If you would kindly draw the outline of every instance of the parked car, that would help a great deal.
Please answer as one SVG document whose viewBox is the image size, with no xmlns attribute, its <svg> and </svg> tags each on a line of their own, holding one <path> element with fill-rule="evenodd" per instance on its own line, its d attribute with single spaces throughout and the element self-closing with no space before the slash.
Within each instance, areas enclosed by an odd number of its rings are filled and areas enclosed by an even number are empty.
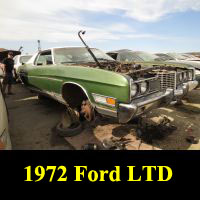
<svg viewBox="0 0 200 200">
<path fill-rule="evenodd" d="M 14 56 L 19 55 L 22 53 L 19 51 L 14 50 L 0 49 L 0 62 L 5 58 L 7 57 L 8 53 L 8 52 L 12 52 Z"/>
<path fill-rule="evenodd" d="M 149 53 L 141 51 L 121 50 L 117 50 L 119 51 L 113 51 L 106 53 L 116 60 L 120 62 L 127 63 L 133 62 L 137 64 L 139 64 L 143 66 L 155 66 L 159 65 L 160 66 L 170 66 L 174 68 L 179 67 L 177 68 L 188 69 L 195 68 L 196 78 L 198 82 L 198 83 L 200 87 L 200 75 L 199 77 L 200 71 L 200 63 L 193 63 L 193 61 L 178 61 L 174 60 L 171 56 L 162 54 L 162 57 L 159 53 L 159 55 L 160 56 Z M 192 84 L 193 85 L 191 88 L 192 90 L 194 85 Z"/>
<path fill-rule="evenodd" d="M 127 123 L 133 118 L 151 110 L 170 103 L 175 98 L 183 95 L 196 84 L 195 79 L 194 69 L 175 68 L 171 67 L 169 68 L 161 66 L 136 68 L 133 64 L 122 64 L 116 61 L 103 52 L 95 48 L 89 49 L 82 47 L 63 47 L 59 48 L 53 48 L 44 50 L 37 53 L 24 65 L 20 67 L 19 72 L 22 82 L 32 90 L 37 92 L 41 95 L 45 95 L 55 99 L 58 101 L 75 109 L 80 113 L 84 113 L 85 119 L 91 119 L 90 114 L 96 112 L 100 114 L 117 118 L 120 123 Z M 183 83 L 184 87 L 179 88 Z"/>
<path fill-rule="evenodd" d="M 189 52 L 186 54 L 192 55 L 198 58 L 200 58 L 200 52 Z"/>
<path fill-rule="evenodd" d="M 18 70 L 19 66 L 23 65 L 33 56 L 31 55 L 16 55 L 14 58 L 14 67 L 17 73 L 18 73 Z"/>
<path fill-rule="evenodd" d="M 2 94 L 1 88 L 0 90 L 0 150 L 11 150 L 12 148 L 9 132 L 8 123 L 8 115 L 6 106 L 4 98 Z M 1 86 L 1 81 L 0 84 Z"/>
</svg>

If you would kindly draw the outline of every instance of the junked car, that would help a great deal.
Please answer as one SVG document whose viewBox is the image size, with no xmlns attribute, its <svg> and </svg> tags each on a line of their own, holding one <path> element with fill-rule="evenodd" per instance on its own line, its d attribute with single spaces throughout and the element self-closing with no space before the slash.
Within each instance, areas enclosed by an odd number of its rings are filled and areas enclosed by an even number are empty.
<svg viewBox="0 0 200 200">
<path fill-rule="evenodd" d="M 12 52 L 14 56 L 19 55 L 22 53 L 19 51 L 14 50 L 0 49 L 0 62 L 5 58 L 7 57 L 8 53 L 8 52 Z"/>
<path fill-rule="evenodd" d="M 180 61 L 178 60 L 193 61 L 200 61 L 200 58 L 196 57 L 196 56 L 184 53 L 167 53 L 167 55 L 171 57 L 175 60 Z"/>
<path fill-rule="evenodd" d="M 40 94 L 48 96 L 68 106 L 85 117 L 89 121 L 93 120 L 94 113 L 98 113 L 102 115 L 118 118 L 120 123 L 126 123 L 135 117 L 143 114 L 155 108 L 168 104 L 173 101 L 173 97 L 183 94 L 180 92 L 186 92 L 191 84 L 195 83 L 195 77 L 193 68 L 189 70 L 178 68 L 169 68 L 167 72 L 166 67 L 159 66 L 144 68 L 138 68 L 133 64 L 122 64 L 116 61 L 100 50 L 95 48 L 89 48 L 83 40 L 81 36 L 84 32 L 79 32 L 79 36 L 84 43 L 86 47 L 69 47 L 51 48 L 38 52 L 24 65 L 20 67 L 19 71 L 21 79 L 25 85 Z M 185 91 L 181 90 L 177 92 L 177 87 L 185 82 Z M 179 78 L 184 74 L 183 79 Z"/>
<path fill-rule="evenodd" d="M 9 132 L 8 123 L 8 115 L 6 106 L 4 98 L 2 94 L 1 89 L 0 90 L 0 150 L 11 150 L 12 148 Z"/>
<path fill-rule="evenodd" d="M 14 60 L 14 67 L 16 71 L 17 73 L 18 71 L 19 66 L 23 65 L 33 56 L 31 55 L 17 55 L 13 58 Z"/>
</svg>

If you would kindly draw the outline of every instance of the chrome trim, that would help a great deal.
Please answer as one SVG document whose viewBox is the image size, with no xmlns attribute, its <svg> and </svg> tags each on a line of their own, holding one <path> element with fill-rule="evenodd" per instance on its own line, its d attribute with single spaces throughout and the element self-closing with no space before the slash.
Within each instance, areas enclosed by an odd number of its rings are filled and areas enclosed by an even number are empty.
<svg viewBox="0 0 200 200">
<path fill-rule="evenodd" d="M 150 86 L 150 81 L 154 81 L 159 80 L 157 79 L 159 78 L 157 74 L 156 77 L 149 78 L 141 80 L 135 81 L 132 79 L 130 81 L 130 102 L 133 100 L 137 99 L 141 97 L 147 96 L 153 93 L 159 92 L 159 90 L 155 90 L 150 92 L 150 88 L 149 84 Z M 132 97 L 131 94 L 131 87 L 132 83 L 137 85 L 138 86 L 138 90 L 135 96 Z M 141 95 L 140 89 L 141 91 L 141 83 L 143 82 L 147 82 L 148 86 L 148 88 L 146 92 L 142 94 Z"/>
<path fill-rule="evenodd" d="M 119 104 L 118 111 L 118 115 L 119 123 L 126 123 L 130 121 L 134 116 L 137 116 L 137 113 L 140 108 L 150 105 L 150 108 L 153 108 L 153 106 L 158 107 L 162 105 L 163 104 L 168 104 L 172 101 L 173 97 L 173 93 L 174 93 L 173 89 L 167 89 L 166 92 L 161 95 L 162 94 L 157 94 L 156 96 L 152 97 L 149 98 L 151 99 L 147 99 L 142 101 L 142 99 L 138 102 L 133 100 L 131 104 Z M 146 108 L 143 109 L 145 110 L 139 113 L 138 113 L 139 115 L 144 113 Z"/>
<path fill-rule="evenodd" d="M 159 92 L 161 91 L 158 90 L 154 90 L 154 91 L 147 93 L 143 95 L 137 96 L 133 99 L 131 100 L 137 100 L 139 98 L 143 97 L 147 97 L 152 94 Z"/>
<path fill-rule="evenodd" d="M 54 80 L 62 82 L 62 80 L 58 79 L 45 76 L 30 76 L 30 75 L 27 77 L 38 78 L 43 79 L 44 78 L 48 80 L 49 79 L 50 80 Z"/>
<path fill-rule="evenodd" d="M 98 111 L 97 112 L 103 115 L 109 116 L 117 118 L 117 111 L 112 110 L 104 108 L 97 106 L 94 108 Z"/>
<path fill-rule="evenodd" d="M 156 77 L 148 78 L 142 80 L 134 81 L 132 78 L 133 82 L 134 83 L 140 83 L 146 81 L 152 81 L 158 79 L 158 78 L 157 74 Z"/>
</svg>

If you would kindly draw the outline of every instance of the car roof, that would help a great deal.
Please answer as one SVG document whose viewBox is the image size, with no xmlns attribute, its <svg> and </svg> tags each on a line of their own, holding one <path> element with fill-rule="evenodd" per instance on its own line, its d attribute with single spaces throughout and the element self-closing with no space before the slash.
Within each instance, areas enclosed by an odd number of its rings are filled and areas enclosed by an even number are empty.
<svg viewBox="0 0 200 200">
<path fill-rule="evenodd" d="M 126 52 L 130 52 L 128 51 L 132 52 L 132 50 L 126 49 L 119 49 L 121 50 L 117 50 L 106 52 L 109 53 L 117 53 Z"/>
<path fill-rule="evenodd" d="M 83 46 L 64 46 L 62 47 L 53 47 L 45 49 L 40 50 L 43 51 L 47 51 L 55 49 L 69 48 L 87 48 Z"/>
<path fill-rule="evenodd" d="M 122 50 L 110 51 L 106 53 L 119 53 L 128 52 L 139 53 L 146 52 L 144 51 L 135 51 L 127 49 L 120 49 Z"/>
</svg>

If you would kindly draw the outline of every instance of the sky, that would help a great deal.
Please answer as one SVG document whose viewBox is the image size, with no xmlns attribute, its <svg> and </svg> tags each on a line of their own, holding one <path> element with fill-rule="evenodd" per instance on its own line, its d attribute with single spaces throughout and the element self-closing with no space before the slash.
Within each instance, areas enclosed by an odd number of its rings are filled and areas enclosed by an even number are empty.
<svg viewBox="0 0 200 200">
<path fill-rule="evenodd" d="M 23 53 L 34 53 L 37 49 L 37 40 L 40 40 L 42 49 L 53 47 L 70 46 L 83 46 L 77 34 L 79 30 L 86 30 L 84 38 L 88 45 L 106 51 L 124 49 L 140 50 L 154 53 L 157 52 L 183 52 L 200 51 L 200 0 L 56 0 L 0 0 L 0 48 L 12 49 L 17 50 L 23 45 Z"/>
</svg>

